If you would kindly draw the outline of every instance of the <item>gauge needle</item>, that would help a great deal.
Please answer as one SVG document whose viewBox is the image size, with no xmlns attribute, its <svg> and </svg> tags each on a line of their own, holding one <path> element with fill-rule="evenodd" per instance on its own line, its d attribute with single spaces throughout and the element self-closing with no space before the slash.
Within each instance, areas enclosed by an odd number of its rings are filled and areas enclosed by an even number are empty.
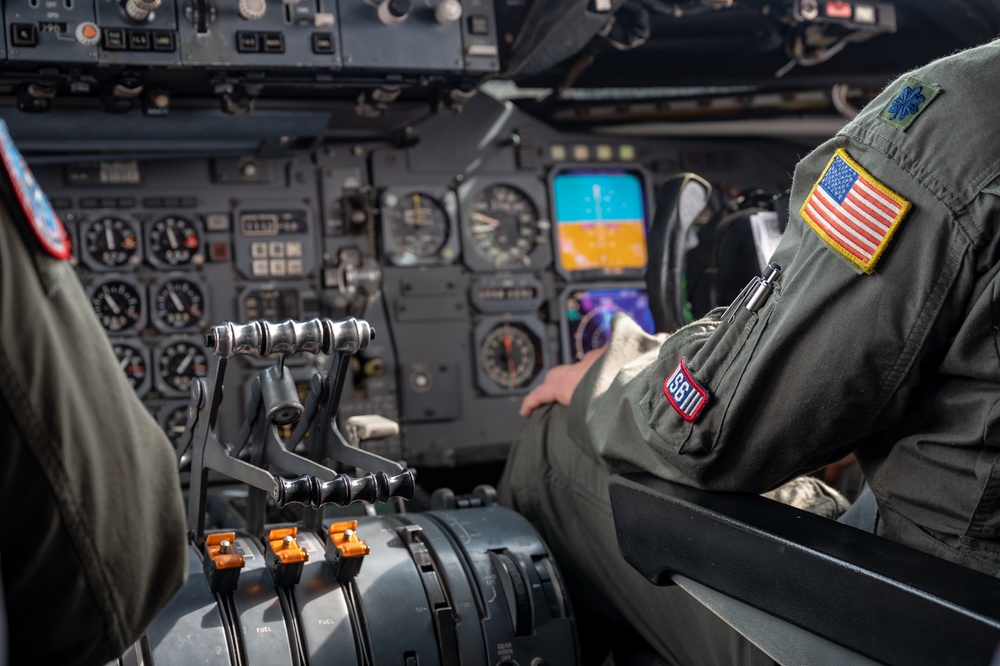
<svg viewBox="0 0 1000 666">
<path fill-rule="evenodd" d="M 196 353 L 196 349 L 191 349 L 185 357 L 177 367 L 178 374 L 184 374 L 194 358 Z"/>
<path fill-rule="evenodd" d="M 169 243 L 172 249 L 178 249 L 178 242 L 174 230 L 170 226 L 166 228 Z"/>
<path fill-rule="evenodd" d="M 475 221 L 488 225 L 488 227 L 494 229 L 499 228 L 501 222 L 495 218 L 491 217 L 479 212 L 473 212 L 471 218 Z"/>
<path fill-rule="evenodd" d="M 103 293 L 103 297 L 105 301 L 111 309 L 114 314 L 120 314 L 121 311 L 119 307 L 107 292 Z"/>
<path fill-rule="evenodd" d="M 504 347 L 507 359 L 508 371 L 512 381 L 515 375 L 515 366 L 513 358 L 512 343 L 508 327 L 504 327 Z"/>
<path fill-rule="evenodd" d="M 416 226 L 420 226 L 423 224 L 421 212 L 420 202 L 420 198 L 419 194 L 415 193 L 412 196 L 412 200 L 414 208 L 414 212 L 415 222 Z"/>
<path fill-rule="evenodd" d="M 105 234 L 107 246 L 109 250 L 115 249 L 114 237 L 110 227 L 105 226 Z"/>
<path fill-rule="evenodd" d="M 119 365 L 122 370 L 125 371 L 128 366 L 130 360 L 130 356 L 125 356 L 121 361 Z"/>
<path fill-rule="evenodd" d="M 183 304 L 179 298 L 174 290 L 173 285 L 168 285 L 168 294 L 173 304 L 178 311 L 184 311 L 185 309 Z"/>
</svg>

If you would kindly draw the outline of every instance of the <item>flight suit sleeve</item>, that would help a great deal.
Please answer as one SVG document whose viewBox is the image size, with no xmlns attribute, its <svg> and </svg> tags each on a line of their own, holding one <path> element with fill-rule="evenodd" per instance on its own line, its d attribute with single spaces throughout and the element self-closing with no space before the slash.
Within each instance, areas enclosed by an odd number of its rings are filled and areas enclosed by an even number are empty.
<svg viewBox="0 0 1000 666">
<path fill-rule="evenodd" d="M 661 346 L 625 319 L 617 319 L 609 350 L 584 379 L 571 400 L 570 435 L 595 447 L 613 471 L 646 470 L 668 479 L 709 488 L 762 492 L 835 460 L 897 424 L 925 366 L 934 359 L 961 320 L 977 270 L 972 241 L 949 209 L 921 183 L 922 176 L 904 169 L 882 151 L 842 133 L 799 163 L 794 177 L 788 228 L 772 260 L 783 268 L 768 299 L 756 313 L 739 306 L 733 318 L 721 308 L 670 336 Z M 869 275 L 849 261 L 804 220 L 800 210 L 839 148 L 885 188 L 911 204 Z M 701 389 L 674 394 L 695 401 L 675 407 L 667 397 L 680 378 Z M 995 210 L 975 210 L 985 199 L 970 203 L 969 215 L 996 216 Z"/>
<path fill-rule="evenodd" d="M 186 569 L 186 529 L 176 461 L 168 440 L 131 389 L 69 263 L 45 254 L 25 222 L 0 208 L 0 457 L 0 541 L 12 663 L 102 664 L 120 654 L 138 638 L 181 585 Z"/>
</svg>

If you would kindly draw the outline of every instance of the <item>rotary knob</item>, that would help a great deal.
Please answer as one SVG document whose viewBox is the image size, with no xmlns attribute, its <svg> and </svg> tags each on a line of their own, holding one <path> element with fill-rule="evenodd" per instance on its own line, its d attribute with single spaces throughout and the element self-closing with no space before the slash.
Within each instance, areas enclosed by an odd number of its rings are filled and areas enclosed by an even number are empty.
<svg viewBox="0 0 1000 666">
<path fill-rule="evenodd" d="M 253 21 L 262 19 L 265 15 L 266 11 L 266 0 L 239 0 L 238 7 L 239 14 L 243 19 Z"/>
<path fill-rule="evenodd" d="M 460 19 L 463 13 L 463 9 L 459 0 L 442 0 L 435 9 L 435 18 L 438 23 L 444 25 L 450 24 Z"/>
<path fill-rule="evenodd" d="M 87 46 L 93 46 L 99 43 L 101 38 L 100 28 L 92 22 L 81 22 L 75 30 L 75 37 L 80 44 Z"/>
<path fill-rule="evenodd" d="M 405 21 L 408 16 L 412 4 L 411 0 L 382 0 L 377 9 L 377 15 L 379 20 L 385 25 L 389 26 L 396 25 Z"/>
<path fill-rule="evenodd" d="M 126 0 L 124 7 L 126 14 L 132 19 L 137 22 L 146 22 L 150 14 L 162 4 L 162 0 Z"/>
</svg>

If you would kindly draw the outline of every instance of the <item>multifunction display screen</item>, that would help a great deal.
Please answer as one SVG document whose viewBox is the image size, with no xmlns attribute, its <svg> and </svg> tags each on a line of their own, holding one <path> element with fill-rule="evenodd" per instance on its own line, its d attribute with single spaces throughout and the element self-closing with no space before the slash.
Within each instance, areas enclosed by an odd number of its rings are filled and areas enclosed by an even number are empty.
<svg viewBox="0 0 1000 666">
<path fill-rule="evenodd" d="M 637 173 L 625 171 L 593 170 L 572 170 L 558 173 L 552 180 L 559 265 L 567 274 L 597 273 L 608 275 L 641 273 L 647 261 L 645 198 L 642 179 Z"/>
<path fill-rule="evenodd" d="M 654 326 L 645 291 L 639 288 L 623 287 L 613 288 L 587 288 L 571 289 L 565 293 L 563 304 L 563 313 L 568 340 L 564 340 L 564 348 L 571 350 L 572 358 L 566 360 L 573 361 L 581 359 L 586 352 L 600 347 L 609 341 L 611 332 L 611 323 L 614 316 L 619 313 L 623 313 L 635 320 L 646 333 L 654 333 Z"/>
</svg>

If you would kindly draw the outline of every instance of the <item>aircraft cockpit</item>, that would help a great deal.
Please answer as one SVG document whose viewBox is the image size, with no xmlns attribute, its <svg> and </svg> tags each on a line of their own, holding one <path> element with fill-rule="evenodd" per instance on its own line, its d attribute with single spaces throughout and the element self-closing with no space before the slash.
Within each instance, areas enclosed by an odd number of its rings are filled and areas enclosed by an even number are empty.
<svg viewBox="0 0 1000 666">
<path fill-rule="evenodd" d="M 648 333 L 669 332 L 737 299 L 747 280 L 764 271 L 784 229 L 793 170 L 802 156 L 833 135 L 902 71 L 989 40 L 1000 32 L 1000 7 L 984 0 L 16 0 L 4 0 L 0 41 L 0 116 L 68 233 L 72 266 L 130 384 L 177 449 L 190 523 L 189 579 L 179 595 L 118 664 L 492 664 L 600 664 L 610 653 L 594 654 L 574 617 L 572 595 L 542 537 L 522 516 L 496 505 L 495 485 L 521 427 L 520 402 L 557 365 L 571 363 L 607 343 L 614 316 L 627 315 Z M 862 473 L 847 461 L 825 477 L 853 500 Z"/>
</svg>

